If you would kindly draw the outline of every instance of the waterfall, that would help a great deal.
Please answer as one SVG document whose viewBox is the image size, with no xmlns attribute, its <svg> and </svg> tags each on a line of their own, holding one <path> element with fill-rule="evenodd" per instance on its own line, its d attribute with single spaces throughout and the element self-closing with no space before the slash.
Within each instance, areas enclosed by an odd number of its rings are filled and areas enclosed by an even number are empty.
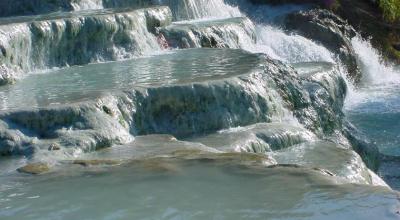
<svg viewBox="0 0 400 220">
<path fill-rule="evenodd" d="M 80 65 L 95 62 L 126 59 L 141 55 L 152 54 L 160 49 L 156 36 L 152 33 L 155 28 L 168 25 L 171 21 L 171 11 L 166 7 L 157 7 L 153 8 L 134 10 L 125 12 L 115 13 L 97 11 L 85 14 L 79 14 L 71 18 L 65 13 L 48 20 L 36 20 L 28 16 L 26 22 L 21 22 L 17 24 L 0 25 L 0 49 L 1 47 L 0 61 L 3 65 L 10 69 L 5 73 L 17 76 L 21 72 L 27 72 L 46 69 L 54 67 L 60 67 L 72 65 Z"/>
<path fill-rule="evenodd" d="M 275 59 L 280 60 L 284 62 L 291 63 L 306 62 L 317 61 L 334 62 L 333 56 L 331 52 L 325 48 L 319 45 L 308 39 L 298 35 L 292 34 L 288 34 L 276 27 L 268 25 L 256 25 L 256 31 L 258 42 L 256 45 L 250 45 L 249 49 L 253 52 L 257 52 L 264 53 Z"/>
<path fill-rule="evenodd" d="M 357 55 L 358 63 L 362 70 L 363 76 L 361 88 L 357 89 L 351 89 L 346 101 L 345 109 L 351 110 L 358 105 L 371 101 L 382 100 L 395 94 L 400 82 L 400 72 L 392 65 L 384 62 L 381 55 L 371 44 L 368 40 L 365 40 L 360 37 L 356 37 L 352 39 L 352 45 Z"/>
<path fill-rule="evenodd" d="M 352 38 L 352 45 L 355 50 L 358 57 L 359 64 L 362 68 L 364 79 L 364 83 L 370 84 L 400 84 L 400 76 L 393 66 L 389 64 L 385 64 L 381 57 L 383 57 L 379 53 L 371 44 L 368 40 L 364 40 L 359 37 Z"/>
<path fill-rule="evenodd" d="M 159 4 L 168 5 L 172 9 L 173 13 L 176 20 L 200 19 L 209 18 L 221 18 L 238 17 L 243 15 L 237 7 L 231 6 L 225 3 L 224 0 L 154 0 Z"/>
</svg>

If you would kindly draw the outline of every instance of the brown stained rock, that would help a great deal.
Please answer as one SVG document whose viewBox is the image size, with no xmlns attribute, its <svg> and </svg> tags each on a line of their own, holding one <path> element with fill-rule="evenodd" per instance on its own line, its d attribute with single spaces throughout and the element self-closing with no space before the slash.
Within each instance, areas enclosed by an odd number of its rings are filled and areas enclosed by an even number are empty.
<svg viewBox="0 0 400 220">
<path fill-rule="evenodd" d="M 72 165 L 73 164 L 79 165 L 87 167 L 92 166 L 102 166 L 106 165 L 107 166 L 111 166 L 120 165 L 121 163 L 121 161 L 117 160 L 107 160 L 95 159 L 93 160 L 76 160 L 72 161 Z"/>
<path fill-rule="evenodd" d="M 61 149 L 60 145 L 56 143 L 52 143 L 49 147 L 48 150 L 51 151 L 56 151 L 61 150 Z"/>
<path fill-rule="evenodd" d="M 50 170 L 50 168 L 48 164 L 42 163 L 31 163 L 33 164 L 28 164 L 22 167 L 17 169 L 17 171 L 21 173 L 25 173 L 30 174 L 37 175 L 49 172 Z"/>
</svg>

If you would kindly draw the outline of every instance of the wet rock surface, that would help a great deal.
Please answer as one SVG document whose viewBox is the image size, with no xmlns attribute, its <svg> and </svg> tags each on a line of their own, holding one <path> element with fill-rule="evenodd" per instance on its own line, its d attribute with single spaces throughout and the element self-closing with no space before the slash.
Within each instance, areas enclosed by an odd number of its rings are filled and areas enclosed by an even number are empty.
<svg viewBox="0 0 400 220">
<path fill-rule="evenodd" d="M 231 48 L 235 49 L 244 47 L 247 44 L 256 43 L 255 30 L 254 26 L 248 18 L 242 17 L 232 18 L 207 21 L 182 22 L 174 23 L 171 25 L 160 29 L 159 31 L 162 36 L 165 37 L 169 47 L 178 48 Z"/>
<path fill-rule="evenodd" d="M 47 164 L 43 163 L 33 163 L 24 166 L 20 168 L 18 168 L 18 172 L 22 173 L 31 174 L 37 175 L 40 174 L 46 173 L 50 171 L 50 167 Z"/>
<path fill-rule="evenodd" d="M 341 61 L 347 67 L 349 76 L 355 81 L 359 81 L 361 77 L 361 73 L 357 63 L 355 52 L 351 44 L 351 39 L 356 36 L 356 31 L 345 21 L 328 10 L 315 9 L 313 10 L 296 12 L 289 15 L 285 18 L 284 27 L 289 30 L 294 31 L 308 38 L 320 43 L 332 51 L 338 54 Z"/>
<path fill-rule="evenodd" d="M 300 127 L 290 126 L 283 123 L 261 123 L 253 125 L 224 130 L 214 134 L 191 138 L 188 139 L 193 142 L 199 142 L 206 145 L 220 150 L 238 152 L 266 153 L 285 148 L 305 142 L 313 140 L 314 134 Z"/>
<path fill-rule="evenodd" d="M 37 15 L 0 19 L 0 83 L 6 84 L 0 87 L 0 156 L 0 202 L 0 218 L 15 219 L 36 218 L 87 219 L 117 218 L 136 219 L 150 218 L 203 219 L 271 219 L 282 218 L 305 219 L 345 218 L 362 219 L 370 218 L 393 219 L 397 217 L 398 197 L 375 172 L 378 168 L 381 154 L 344 117 L 343 108 L 348 91 L 341 64 L 345 64 L 348 74 L 356 81 L 360 79 L 354 48 L 359 47 L 355 31 L 346 22 L 324 10 L 299 11 L 299 6 L 247 7 L 251 20 L 239 10 L 246 1 L 238 1 L 229 6 L 224 0 L 73 0 L 34 1 L 21 5 L 25 0 L 7 1 L 11 5 L 0 9 L 12 14 Z M 385 158 L 385 177 L 398 178 L 395 164 Z M 286 17 L 286 30 L 279 30 L 273 18 Z"/>
<path fill-rule="evenodd" d="M 46 103 L 38 105 L 39 109 L 33 108 L 22 110 L 4 109 L 0 116 L 4 124 L 4 152 L 15 153 L 27 152 L 27 149 L 41 149 L 44 144 L 48 148 L 48 140 L 55 141 L 62 146 L 76 147 L 88 151 L 130 142 L 135 135 L 164 133 L 182 137 L 186 137 L 197 134 L 205 134 L 232 127 L 245 126 L 260 122 L 272 122 L 284 117 L 286 107 L 295 112 L 295 116 L 309 129 L 320 134 L 329 134 L 341 128 L 341 114 L 342 98 L 346 92 L 342 90 L 341 78 L 333 70 L 323 71 L 310 77 L 301 76 L 293 69 L 279 62 L 271 60 L 261 55 L 254 55 L 238 50 L 217 50 L 203 49 L 200 55 L 208 55 L 213 61 L 206 64 L 215 69 L 214 75 L 206 76 L 196 73 L 197 69 L 188 70 L 193 72 L 187 72 L 170 85 L 161 86 L 156 83 L 132 88 L 126 92 L 123 84 L 120 92 L 103 87 L 105 92 L 114 91 L 112 96 L 94 95 L 72 96 L 70 100 L 73 104 L 56 104 L 53 108 Z M 195 68 L 191 59 L 197 59 L 197 49 L 175 53 L 182 69 L 186 68 L 181 56 L 187 59 L 187 67 Z M 246 65 L 222 67 L 227 59 L 247 59 Z M 161 70 L 161 74 L 180 74 Z M 21 92 L 21 98 L 28 97 L 29 93 Z M 90 88 L 89 80 L 82 91 Z M 68 94 L 66 90 L 60 98 L 64 99 Z M 63 76 L 59 74 L 57 81 Z M 79 101 L 83 98 L 89 101 Z M 97 70 L 96 77 L 100 76 Z M 205 67 L 199 63 L 200 68 Z"/>
</svg>

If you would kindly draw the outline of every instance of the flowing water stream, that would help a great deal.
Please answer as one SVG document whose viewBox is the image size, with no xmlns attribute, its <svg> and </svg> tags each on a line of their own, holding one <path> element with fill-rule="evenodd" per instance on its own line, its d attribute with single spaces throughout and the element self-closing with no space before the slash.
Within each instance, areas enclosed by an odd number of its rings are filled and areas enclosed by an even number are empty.
<svg viewBox="0 0 400 220">
<path fill-rule="evenodd" d="M 309 9 L 310 5 L 259 6 L 240 0 L 148 0 L 84 0 L 78 1 L 64 0 L 57 3 L 44 3 L 23 7 L 11 2 L 1 10 L 0 29 L 0 82 L 7 85 L 0 86 L 0 156 L 0 219 L 270 219 L 399 219 L 399 193 L 393 189 L 400 189 L 400 71 L 394 66 L 382 63 L 379 53 L 365 40 L 355 37 L 350 41 L 363 76 L 359 84 L 348 79 L 348 73 L 339 56 L 319 43 L 281 27 L 282 18 L 292 12 Z M 361 141 L 371 142 L 380 152 L 355 151 L 341 127 L 347 119 L 366 136 Z M 379 169 L 375 167 L 377 159 L 381 161 Z"/>
</svg>

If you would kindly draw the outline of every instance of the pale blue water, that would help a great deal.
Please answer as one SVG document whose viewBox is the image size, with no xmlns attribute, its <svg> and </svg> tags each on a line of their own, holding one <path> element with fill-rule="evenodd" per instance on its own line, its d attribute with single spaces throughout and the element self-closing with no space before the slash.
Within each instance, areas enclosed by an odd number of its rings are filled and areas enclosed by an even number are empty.
<svg viewBox="0 0 400 220">
<path fill-rule="evenodd" d="M 250 167 L 239 165 L 240 159 L 222 162 L 217 159 L 184 160 L 168 160 L 155 164 L 140 165 L 133 163 L 115 167 L 82 167 L 70 164 L 65 168 L 62 160 L 58 167 L 50 173 L 34 176 L 18 173 L 15 169 L 26 164 L 26 157 L 0 159 L 0 220 L 41 219 L 238 219 L 356 219 L 399 219 L 399 194 L 386 188 L 367 185 L 343 184 L 339 178 L 329 176 L 313 169 L 290 166 L 282 167 Z M 163 55 L 132 60 L 56 70 L 45 73 L 28 75 L 15 84 L 0 88 L 0 110 L 20 109 L 26 107 L 40 107 L 75 102 L 85 99 L 92 99 L 103 94 L 132 88 L 204 81 L 247 73 L 258 68 L 259 56 L 241 51 L 215 50 L 182 50 Z M 346 109 L 347 117 L 374 142 L 383 154 L 400 156 L 399 141 L 400 84 L 382 87 L 367 85 L 357 91 L 358 95 Z M 257 35 L 263 36 L 254 52 L 263 52 L 286 62 L 323 61 L 333 62 L 329 51 L 307 39 L 285 33 L 272 27 L 257 25 Z M 333 165 L 328 168 L 340 167 L 347 163 L 338 163 L 341 154 L 329 154 L 324 151 L 312 151 L 304 155 L 291 154 L 287 157 L 280 157 L 282 161 L 295 161 L 300 158 L 299 164 L 306 164 L 311 161 L 313 166 Z M 292 7 L 281 9 L 265 16 L 266 9 L 255 10 L 250 6 L 247 13 L 254 13 L 253 19 L 260 16 L 266 19 L 255 19 L 262 23 L 268 23 L 281 15 L 297 9 Z M 69 14 L 56 14 L 40 17 L 16 18 L 0 21 L 5 24 L 30 20 L 65 17 Z M 205 9 L 223 12 L 224 8 L 214 7 L 223 5 L 223 1 L 213 1 L 222 4 L 215 4 Z M 394 176 L 395 181 L 387 181 L 395 187 L 398 177 Z M 337 155 L 325 160 L 321 155 Z M 198 0 L 186 0 L 193 5 Z M 113 13 L 105 10 L 94 13 Z M 121 158 L 127 154 L 121 149 Z M 398 169 L 399 164 L 388 167 Z M 49 150 L 48 155 L 58 154 Z M 158 146 L 165 146 L 153 141 Z M 372 67 L 366 67 L 376 72 Z"/>
<path fill-rule="evenodd" d="M 91 100 L 105 94 L 139 87 L 177 84 L 181 83 L 198 82 L 227 77 L 243 74 L 247 74 L 260 67 L 261 60 L 259 55 L 253 54 L 240 50 L 212 49 L 190 49 L 173 51 L 164 54 L 130 60 L 82 66 L 78 66 L 56 70 L 50 70 L 42 74 L 34 73 L 26 76 L 15 84 L 0 87 L 0 110 L 5 110 L 23 108 L 27 106 L 34 107 L 42 107 L 54 104 L 62 104 L 85 100 Z"/>
<path fill-rule="evenodd" d="M 400 162 L 399 158 L 400 154 L 400 68 L 389 63 L 384 63 L 378 51 L 374 49 L 368 41 L 362 40 L 357 37 L 352 40 L 352 44 L 358 56 L 360 67 L 363 73 L 363 78 L 361 83 L 355 91 L 351 91 L 347 98 L 345 108 L 345 112 L 350 121 L 359 129 L 363 132 L 368 139 L 378 147 L 381 155 L 381 165 L 379 169 L 378 174 L 383 177 L 385 181 L 395 189 L 400 189 Z"/>
<path fill-rule="evenodd" d="M 395 85 L 394 88 L 384 88 L 384 91 L 379 91 L 379 88 L 367 88 L 363 89 L 368 97 L 365 100 L 349 109 L 348 109 L 347 114 L 352 123 L 353 123 L 367 135 L 370 140 L 378 146 L 381 153 L 385 155 L 400 156 L 400 86 Z"/>
<path fill-rule="evenodd" d="M 317 172 L 298 168 L 285 167 L 279 168 L 248 168 L 228 163 L 216 163 L 206 160 L 195 160 L 190 162 L 169 161 L 168 166 L 174 168 L 169 171 L 146 170 L 139 166 L 129 165 L 123 167 L 93 170 L 62 172 L 55 174 L 34 177 L 17 174 L 0 177 L 2 184 L 0 190 L 0 220 L 56 219 L 204 219 L 318 219 L 381 219 L 395 219 L 398 202 L 398 195 L 383 188 L 363 185 L 335 185 L 333 179 Z"/>
</svg>

